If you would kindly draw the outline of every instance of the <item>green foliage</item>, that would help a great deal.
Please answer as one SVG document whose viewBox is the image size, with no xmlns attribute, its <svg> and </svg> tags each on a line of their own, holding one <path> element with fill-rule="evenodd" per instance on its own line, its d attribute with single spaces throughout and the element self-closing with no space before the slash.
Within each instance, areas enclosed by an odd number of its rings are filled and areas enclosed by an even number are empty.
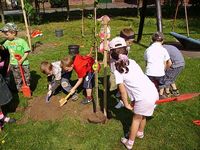
<svg viewBox="0 0 200 150">
<path fill-rule="evenodd" d="M 25 0 L 24 8 L 28 16 L 28 19 L 29 23 L 34 22 L 32 23 L 39 24 L 40 20 L 40 18 L 39 14 L 37 14 L 36 10 L 33 6 L 32 4 L 32 0 Z"/>
</svg>

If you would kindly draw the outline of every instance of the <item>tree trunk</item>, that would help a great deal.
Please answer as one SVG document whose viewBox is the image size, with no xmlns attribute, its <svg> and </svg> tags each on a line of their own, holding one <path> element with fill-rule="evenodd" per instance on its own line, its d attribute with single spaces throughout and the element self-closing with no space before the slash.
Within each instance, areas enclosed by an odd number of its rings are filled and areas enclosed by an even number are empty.
<svg viewBox="0 0 200 150">
<path fill-rule="evenodd" d="M 4 14 L 2 1 L 0 0 L 0 12 L 2 23 L 5 24 L 5 21 Z"/>
</svg>

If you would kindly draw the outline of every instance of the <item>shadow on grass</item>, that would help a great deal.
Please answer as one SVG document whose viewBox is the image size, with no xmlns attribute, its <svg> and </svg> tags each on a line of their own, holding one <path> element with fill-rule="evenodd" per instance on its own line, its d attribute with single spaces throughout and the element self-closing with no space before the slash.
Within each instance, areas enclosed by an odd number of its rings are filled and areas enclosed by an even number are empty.
<svg viewBox="0 0 200 150">
<path fill-rule="evenodd" d="M 124 136 L 125 134 L 126 136 L 128 132 L 131 125 L 133 114 L 133 113 L 125 108 L 116 109 L 115 106 L 118 103 L 119 99 L 117 99 L 115 95 L 116 95 L 117 91 L 118 90 L 110 91 L 109 90 L 109 76 L 107 76 L 107 86 L 108 84 L 107 91 L 107 118 L 110 119 L 115 119 L 120 121 L 123 127 Z M 103 99 L 104 95 L 104 91 L 101 89 L 99 89 L 99 93 L 100 105 L 102 109 L 104 105 L 104 101 Z M 100 84 L 103 84 L 104 79 L 105 78 L 101 77 L 99 79 Z"/>
<path fill-rule="evenodd" d="M 7 104 L 3 106 L 2 105 L 2 109 L 5 114 L 10 113 L 16 112 L 16 110 L 19 104 L 19 98 L 18 93 L 14 92 L 12 92 L 12 96 L 13 96 L 12 100 Z"/>
<path fill-rule="evenodd" d="M 35 91 L 36 88 L 39 80 L 41 77 L 41 76 L 37 74 L 37 72 L 33 70 L 33 71 L 30 72 L 31 76 L 31 85 L 30 83 L 31 87 L 30 87 L 32 92 Z"/>
</svg>

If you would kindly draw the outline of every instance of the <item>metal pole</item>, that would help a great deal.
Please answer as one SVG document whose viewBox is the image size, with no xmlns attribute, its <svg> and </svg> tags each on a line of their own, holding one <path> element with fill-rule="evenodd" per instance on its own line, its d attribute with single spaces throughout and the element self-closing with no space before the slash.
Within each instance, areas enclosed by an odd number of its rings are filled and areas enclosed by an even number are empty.
<svg viewBox="0 0 200 150">
<path fill-rule="evenodd" d="M 26 13 L 24 7 L 24 2 L 25 1 L 21 0 L 22 9 L 24 18 L 25 25 L 28 39 L 28 44 L 29 42 L 30 49 L 32 49 L 31 41 L 30 32 L 29 34 L 29 29 L 27 21 Z"/>
<path fill-rule="evenodd" d="M 157 18 L 157 31 L 162 32 L 163 28 L 162 30 L 162 19 L 161 6 L 160 0 L 156 0 L 156 4 Z"/>
<path fill-rule="evenodd" d="M 139 42 L 141 40 L 142 36 L 143 29 L 144 25 L 144 22 L 146 14 L 147 0 L 143 0 L 142 10 L 140 14 L 140 22 L 139 26 L 138 35 L 137 42 Z"/>
</svg>

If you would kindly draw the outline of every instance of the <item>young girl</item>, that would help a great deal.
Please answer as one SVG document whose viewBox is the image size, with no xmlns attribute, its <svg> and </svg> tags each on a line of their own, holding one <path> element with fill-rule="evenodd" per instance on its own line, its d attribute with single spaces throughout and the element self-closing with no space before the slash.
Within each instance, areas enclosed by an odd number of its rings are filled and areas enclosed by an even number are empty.
<svg viewBox="0 0 200 150">
<path fill-rule="evenodd" d="M 158 94 L 157 90 L 153 83 L 150 80 L 143 72 L 140 67 L 134 60 L 129 59 L 128 60 L 126 47 L 124 47 L 124 41 L 122 40 L 118 40 L 113 41 L 113 39 L 110 43 L 110 54 L 112 58 L 116 60 L 115 65 L 116 69 L 114 73 L 116 80 L 116 84 L 118 85 L 121 96 L 122 99 L 126 108 L 132 111 L 133 109 L 134 114 L 130 131 L 129 137 L 128 139 L 124 137 L 121 138 L 121 142 L 124 144 L 127 149 L 132 149 L 134 143 L 135 137 L 142 138 L 144 137 L 144 130 L 146 123 L 146 117 L 152 115 L 154 110 L 155 102 L 159 97 Z M 131 105 L 128 101 L 128 95 L 130 99 L 130 100 L 134 102 L 134 106 Z"/>
</svg>

